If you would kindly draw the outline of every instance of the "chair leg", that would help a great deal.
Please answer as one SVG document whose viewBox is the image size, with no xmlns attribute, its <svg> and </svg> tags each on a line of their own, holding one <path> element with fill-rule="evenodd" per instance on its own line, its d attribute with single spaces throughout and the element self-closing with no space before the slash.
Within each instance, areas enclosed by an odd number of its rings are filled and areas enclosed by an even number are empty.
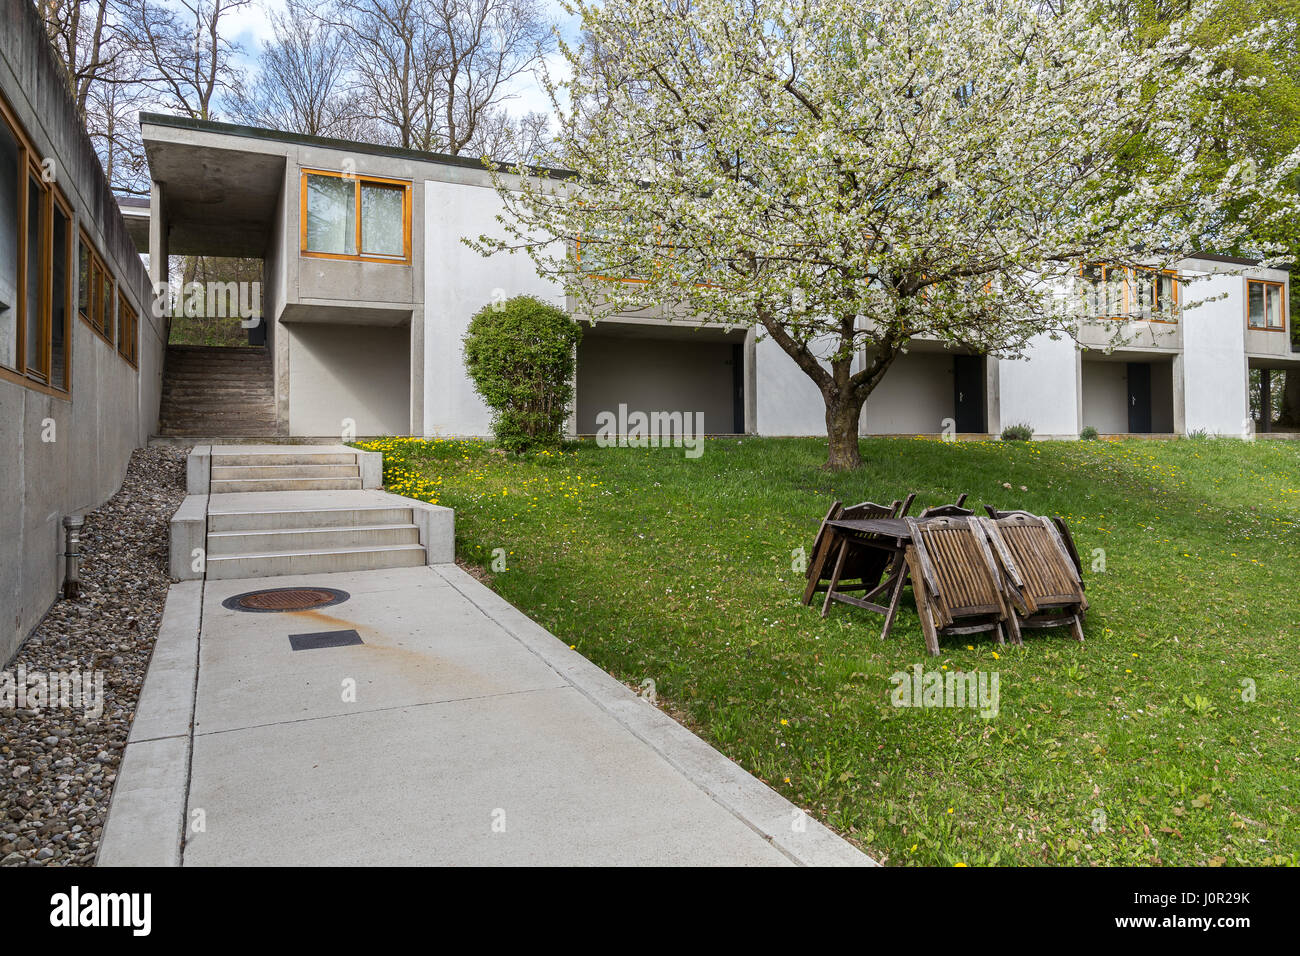
<svg viewBox="0 0 1300 956">
<path fill-rule="evenodd" d="M 843 566 L 847 555 L 848 545 L 848 539 L 844 538 L 841 542 L 832 574 L 825 597 L 821 616 L 825 618 L 828 613 L 833 597 L 836 586 L 839 582 Z"/>
<path fill-rule="evenodd" d="M 1000 645 L 1004 645 L 1006 642 L 1006 635 L 1003 622 L 998 622 L 994 633 L 995 635 L 995 642 Z"/>
<path fill-rule="evenodd" d="M 1020 625 L 1013 609 L 1009 615 L 1007 621 L 1008 630 L 1010 635 L 1011 643 L 1017 646 L 1023 646 L 1022 633 Z"/>
<path fill-rule="evenodd" d="M 895 557 L 894 566 L 894 573 L 895 577 L 891 591 L 891 597 L 880 639 L 885 639 L 889 636 L 901 599 L 901 595 L 909 572 L 901 552 Z"/>
<path fill-rule="evenodd" d="M 801 602 L 806 605 L 811 605 L 813 595 L 817 588 L 830 546 L 832 535 L 827 534 L 820 543 L 808 573 L 808 582 Z"/>
<path fill-rule="evenodd" d="M 1083 643 L 1084 639 L 1082 624 L 1082 613 L 1075 613 L 1070 620 L 1070 631 L 1078 642 Z"/>
<path fill-rule="evenodd" d="M 940 655 L 937 630 L 932 619 L 928 596 L 922 577 L 917 575 L 915 568 L 910 568 L 914 596 L 925 640 L 927 651 L 933 656 Z"/>
</svg>

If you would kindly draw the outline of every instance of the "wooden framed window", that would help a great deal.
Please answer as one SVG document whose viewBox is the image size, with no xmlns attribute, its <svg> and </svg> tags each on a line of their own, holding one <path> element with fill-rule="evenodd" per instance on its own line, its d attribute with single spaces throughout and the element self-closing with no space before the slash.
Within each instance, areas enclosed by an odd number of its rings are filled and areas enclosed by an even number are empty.
<svg viewBox="0 0 1300 956">
<path fill-rule="evenodd" d="M 303 170 L 301 180 L 301 254 L 305 256 L 408 264 L 411 260 L 411 182 L 320 170 Z"/>
<path fill-rule="evenodd" d="M 72 232 L 73 222 L 71 207 L 44 173 L 40 157 L 5 101 L 0 98 L 0 377 L 45 392 L 65 396 L 70 388 L 71 333 L 68 318 L 71 305 Z"/>
<path fill-rule="evenodd" d="M 1177 324 L 1179 312 L 1179 294 L 1177 272 L 1141 267 L 1122 267 L 1099 263 L 1081 265 L 1080 273 L 1085 295 L 1084 311 L 1088 318 L 1124 321 L 1145 321 L 1170 324 Z"/>
<path fill-rule="evenodd" d="M 119 352 L 132 367 L 137 367 L 138 359 L 138 315 L 125 296 L 119 290 L 118 297 L 117 322 L 117 347 Z"/>
<path fill-rule="evenodd" d="M 78 289 L 77 294 L 78 312 L 83 320 L 111 345 L 116 346 L 114 317 L 115 311 L 115 284 L 111 273 L 86 234 L 81 231 L 79 241 L 78 264 Z"/>
<path fill-rule="evenodd" d="M 1286 323 L 1285 283 L 1262 280 L 1247 280 L 1247 325 L 1250 330 L 1284 331 Z"/>
</svg>

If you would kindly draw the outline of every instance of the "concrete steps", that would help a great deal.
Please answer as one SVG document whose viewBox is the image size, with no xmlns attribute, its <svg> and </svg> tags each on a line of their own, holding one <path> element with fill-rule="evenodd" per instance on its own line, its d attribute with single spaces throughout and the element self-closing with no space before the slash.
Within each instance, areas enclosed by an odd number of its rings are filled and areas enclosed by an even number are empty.
<svg viewBox="0 0 1300 956">
<path fill-rule="evenodd" d="M 205 519 L 205 575 L 213 580 L 407 567 L 427 564 L 428 554 L 421 542 L 422 527 L 413 508 L 390 505 L 387 501 L 371 502 L 364 494 L 359 455 L 339 445 L 318 450 L 262 445 L 245 452 L 235 447 L 211 448 L 208 466 L 210 495 L 241 494 L 245 497 L 211 501 Z M 357 492 L 359 496 L 315 494 L 319 492 Z M 247 492 L 278 492 L 282 494 L 251 495 Z"/>
<path fill-rule="evenodd" d="M 286 551 L 230 555 L 209 555 L 206 564 L 206 576 L 210 579 L 251 578 L 272 576 L 326 573 L 420 566 L 427 563 L 425 548 L 417 543 L 396 546 L 332 548 L 327 550 Z"/>
<path fill-rule="evenodd" d="M 211 492 L 215 494 L 266 491 L 360 490 L 363 484 L 356 455 L 333 454 L 291 453 L 284 455 L 262 454 L 221 454 L 213 456 L 211 467 Z"/>
<path fill-rule="evenodd" d="M 253 437 L 269 437 L 277 434 L 274 394 L 273 364 L 266 348 L 233 348 L 190 346 L 167 346 L 159 420 L 159 435 L 207 437 L 217 434 Z"/>
</svg>

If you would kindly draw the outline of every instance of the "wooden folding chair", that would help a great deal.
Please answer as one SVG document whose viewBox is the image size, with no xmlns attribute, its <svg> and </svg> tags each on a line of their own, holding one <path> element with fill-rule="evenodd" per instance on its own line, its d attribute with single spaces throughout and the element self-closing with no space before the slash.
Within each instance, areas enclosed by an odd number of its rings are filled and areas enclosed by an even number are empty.
<svg viewBox="0 0 1300 956">
<path fill-rule="evenodd" d="M 1006 643 L 1004 624 L 1012 614 L 1003 595 L 998 568 L 987 541 L 967 516 L 945 516 L 925 520 L 907 519 L 912 541 L 906 552 L 918 612 L 929 654 L 940 654 L 938 636 L 993 631 L 998 643 Z"/>
<path fill-rule="evenodd" d="M 1071 559 L 1078 573 L 1080 586 L 1086 589 L 1086 584 L 1082 579 L 1083 570 L 1080 557 L 1071 533 L 1064 519 L 1058 516 L 1053 516 L 1050 520 L 1054 524 Z M 1001 511 L 985 503 L 984 507 L 990 517 L 997 520 L 1017 515 L 1025 515 L 1031 517 L 1039 517 L 1023 510 Z"/>
<path fill-rule="evenodd" d="M 1000 517 L 975 519 L 987 536 L 997 560 L 1006 595 L 1015 609 L 1008 622 L 1014 642 L 1021 643 L 1020 632 L 1023 628 L 1069 627 L 1074 637 L 1082 643 L 1084 614 L 1088 606 L 1077 556 L 1067 545 L 1056 524 L 1047 518 L 1017 511 Z"/>
<path fill-rule="evenodd" d="M 886 570 L 893 570 L 890 551 L 871 547 L 863 539 L 836 532 L 834 547 L 835 561 L 826 588 L 826 596 L 823 602 L 822 616 L 826 618 L 832 601 L 838 601 L 865 609 L 883 612 L 886 608 L 870 600 L 893 584 L 893 575 L 882 582 Z M 861 520 L 902 517 L 909 510 L 915 497 L 914 492 L 904 500 L 896 499 L 888 506 L 867 501 L 844 509 L 836 520 Z M 852 591 L 868 592 L 859 597 L 845 593 Z"/>
<path fill-rule="evenodd" d="M 837 519 L 844 510 L 841 502 L 837 499 L 832 504 L 820 526 L 812 546 L 812 559 L 805 571 L 807 583 L 802 600 L 802 604 L 809 605 L 813 595 L 817 590 L 821 590 L 822 574 L 835 536 L 832 529 L 827 526 L 829 522 Z"/>
</svg>

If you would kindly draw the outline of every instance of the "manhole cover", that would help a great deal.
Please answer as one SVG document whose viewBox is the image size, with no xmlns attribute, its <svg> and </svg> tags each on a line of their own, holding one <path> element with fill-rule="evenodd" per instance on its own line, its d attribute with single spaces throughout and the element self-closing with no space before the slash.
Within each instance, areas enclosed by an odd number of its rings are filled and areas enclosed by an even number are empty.
<svg viewBox="0 0 1300 956">
<path fill-rule="evenodd" d="M 330 588 L 278 588 L 246 592 L 229 598 L 222 602 L 223 607 L 234 610 L 256 612 L 280 612 L 309 610 L 335 605 L 349 599 L 350 595 L 346 591 Z"/>
</svg>

